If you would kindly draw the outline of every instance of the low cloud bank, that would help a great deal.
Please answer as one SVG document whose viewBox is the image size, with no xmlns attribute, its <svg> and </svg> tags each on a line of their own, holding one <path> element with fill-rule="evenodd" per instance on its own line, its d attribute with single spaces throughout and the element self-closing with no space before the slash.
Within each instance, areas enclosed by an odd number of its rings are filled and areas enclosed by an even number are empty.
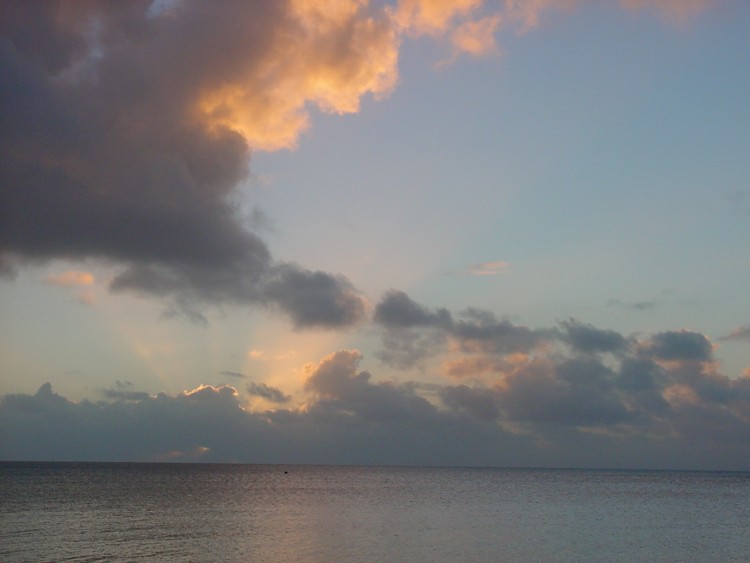
<svg viewBox="0 0 750 563">
<path fill-rule="evenodd" d="M 358 369 L 363 356 L 356 350 L 344 350 L 328 355 L 316 365 L 307 367 L 304 403 L 293 405 L 279 389 L 260 383 L 249 383 L 247 393 L 277 404 L 276 410 L 248 410 L 238 390 L 229 385 L 205 386 L 175 395 L 160 394 L 154 396 L 121 387 L 101 393 L 108 400 L 73 402 L 55 393 L 47 383 L 33 395 L 7 395 L 0 399 L 0 458 L 40 460 L 156 460 L 267 463 L 308 463 L 509 466 L 616 467 L 750 470 L 750 376 L 732 380 L 711 370 L 709 361 L 694 358 L 696 338 L 687 332 L 678 347 L 685 357 L 661 362 L 651 343 L 666 340 L 658 335 L 612 367 L 595 355 L 551 356 L 478 365 L 480 378 L 445 385 L 375 380 L 371 373 Z M 669 333 L 678 340 L 681 333 Z"/>
</svg>

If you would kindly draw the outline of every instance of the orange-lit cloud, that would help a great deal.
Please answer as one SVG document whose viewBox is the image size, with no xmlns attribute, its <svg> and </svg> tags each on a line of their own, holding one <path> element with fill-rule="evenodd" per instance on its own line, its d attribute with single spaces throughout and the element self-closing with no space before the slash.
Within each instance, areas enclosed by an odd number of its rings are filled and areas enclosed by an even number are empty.
<svg viewBox="0 0 750 563">
<path fill-rule="evenodd" d="M 51 275 L 47 278 L 47 282 L 53 285 L 66 287 L 85 286 L 90 286 L 95 283 L 95 279 L 94 275 L 88 272 L 71 270 L 55 275 Z"/>
<path fill-rule="evenodd" d="M 451 41 L 454 47 L 457 51 L 469 54 L 477 57 L 493 55 L 499 53 L 499 49 L 495 39 L 495 33 L 501 21 L 501 17 L 496 15 L 483 18 L 479 20 L 466 22 L 454 30 L 451 36 Z"/>
<path fill-rule="evenodd" d="M 377 98 L 388 95 L 398 80 L 397 64 L 402 35 L 448 36 L 455 52 L 479 56 L 493 55 L 499 52 L 494 35 L 501 22 L 499 14 L 467 21 L 483 4 L 482 0 L 403 0 L 395 6 L 376 7 L 366 0 L 331 0 L 325 1 L 295 0 L 290 3 L 282 25 L 275 29 L 266 54 L 243 69 L 233 78 L 204 88 L 197 99 L 195 117 L 213 128 L 226 127 L 240 133 L 252 148 L 270 151 L 295 147 L 300 134 L 310 127 L 308 108 L 311 104 L 326 112 L 349 113 L 358 112 L 363 95 L 369 94 Z"/>
<path fill-rule="evenodd" d="M 88 288 L 79 290 L 75 295 L 75 299 L 79 302 L 85 305 L 93 305 L 96 300 L 96 292 L 90 286 L 94 285 L 96 280 L 91 272 L 71 270 L 57 274 L 48 276 L 46 282 L 54 286 L 73 288 Z"/>
<path fill-rule="evenodd" d="M 482 0 L 402 0 L 394 11 L 394 18 L 400 28 L 413 35 L 439 35 L 445 32 L 457 17 L 465 17 L 483 4 Z"/>
<path fill-rule="evenodd" d="M 227 127 L 242 134 L 250 146 L 267 151 L 295 147 L 299 134 L 309 127 L 308 104 L 313 104 L 323 111 L 335 113 L 358 112 L 362 96 L 369 94 L 379 97 L 390 92 L 397 80 L 398 37 L 386 13 L 367 9 L 367 3 L 356 0 L 330 0 L 326 2 L 296 0 L 291 3 L 283 25 L 275 29 L 266 55 L 243 70 L 232 80 L 210 85 L 202 91 L 197 105 L 198 117 L 213 127 Z"/>
</svg>

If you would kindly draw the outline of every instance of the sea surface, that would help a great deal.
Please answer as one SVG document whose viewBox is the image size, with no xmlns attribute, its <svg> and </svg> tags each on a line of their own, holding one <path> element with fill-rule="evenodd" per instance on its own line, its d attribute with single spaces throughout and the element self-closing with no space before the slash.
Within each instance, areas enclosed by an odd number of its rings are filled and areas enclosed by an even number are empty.
<svg viewBox="0 0 750 563">
<path fill-rule="evenodd" d="M 513 469 L 357 467 L 316 466 L 102 463 L 12 463 L 0 463 L 0 561 L 414 561 L 750 561 L 750 473 Z"/>
</svg>

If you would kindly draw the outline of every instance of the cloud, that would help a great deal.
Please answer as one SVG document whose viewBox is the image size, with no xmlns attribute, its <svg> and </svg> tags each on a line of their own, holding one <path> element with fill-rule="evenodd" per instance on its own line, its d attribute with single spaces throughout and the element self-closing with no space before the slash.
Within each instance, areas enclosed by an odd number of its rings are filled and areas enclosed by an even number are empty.
<svg viewBox="0 0 750 563">
<path fill-rule="evenodd" d="M 750 325 L 746 325 L 744 326 L 740 326 L 733 330 L 728 334 L 721 337 L 717 340 L 726 341 L 750 341 Z"/>
<path fill-rule="evenodd" d="M 625 351 L 629 346 L 629 341 L 619 333 L 611 330 L 604 330 L 598 329 L 589 324 L 584 324 L 574 320 L 570 320 L 561 324 L 564 330 L 564 339 L 574 350 L 585 353 L 609 352 L 613 353 Z"/>
<path fill-rule="evenodd" d="M 90 286 L 94 284 L 95 280 L 94 275 L 88 272 L 71 270 L 59 274 L 51 275 L 47 278 L 47 283 L 54 285 L 66 287 L 77 286 Z"/>
<path fill-rule="evenodd" d="M 540 14 L 544 11 L 555 9 L 561 9 L 570 10 L 578 4 L 578 0 L 504 0 L 505 9 L 504 14 L 510 21 L 521 23 L 521 31 L 524 32 L 538 26 L 540 22 Z"/>
<path fill-rule="evenodd" d="M 393 12 L 395 20 L 401 28 L 414 35 L 437 35 L 442 34 L 452 26 L 454 20 L 466 17 L 482 5 L 482 0 L 401 0 Z"/>
<path fill-rule="evenodd" d="M 457 386 L 445 386 L 440 391 L 440 398 L 445 405 L 456 410 L 465 412 L 476 418 L 490 420 L 496 419 L 500 413 L 497 402 L 497 399 L 492 392 L 486 389 L 476 388 L 472 388 L 465 385 Z"/>
<path fill-rule="evenodd" d="M 108 400 L 74 402 L 54 392 L 48 382 L 33 395 L 17 394 L 0 397 L 0 459 L 230 461 L 258 463 L 379 463 L 384 464 L 627 467 L 730 469 L 747 470 L 750 451 L 750 377 L 731 379 L 697 362 L 658 364 L 654 360 L 630 356 L 608 366 L 595 357 L 564 357 L 554 354 L 510 363 L 487 384 L 423 386 L 408 382 L 381 381 L 359 366 L 364 359 L 358 350 L 339 350 L 306 367 L 306 400 L 301 406 L 263 410 L 248 410 L 235 387 L 203 385 L 174 395 L 137 393 L 129 382 L 118 382 L 102 396 Z M 271 386 L 250 383 L 249 392 L 274 399 L 279 391 Z"/>
<path fill-rule="evenodd" d="M 497 52 L 496 32 L 516 24 L 522 32 L 538 25 L 544 10 L 573 8 L 573 0 L 506 0 L 500 13 L 487 15 L 480 0 L 405 0 L 390 6 L 353 0 L 292 2 L 172 3 L 157 11 L 147 3 L 0 3 L 0 115 L 0 276 L 29 262 L 100 259 L 118 265 L 110 291 L 137 293 L 166 300 L 165 315 L 207 324 L 202 308 L 210 304 L 257 305 L 283 311 L 297 328 L 337 328 L 363 321 L 369 304 L 345 277 L 278 260 L 251 227 L 237 189 L 248 176 L 251 151 L 293 148 L 310 125 L 310 108 L 333 113 L 356 113 L 364 96 L 386 97 L 397 83 L 398 48 L 405 36 L 427 35 L 448 40 L 455 50 L 481 56 Z M 363 355 L 355 350 L 338 351 L 307 367 L 303 407 L 291 407 L 288 395 L 268 384 L 249 382 L 242 391 L 289 408 L 249 411 L 234 387 L 205 385 L 182 393 L 151 396 L 122 381 L 100 392 L 101 401 L 70 401 L 45 384 L 33 395 L 7 395 L 0 400 L 0 456 L 4 459 L 200 459 L 208 461 L 514 465 L 563 465 L 746 468 L 750 453 L 750 377 L 729 378 L 717 371 L 710 339 L 694 331 L 667 331 L 640 339 L 572 320 L 550 328 L 523 327 L 477 307 L 458 312 L 425 306 L 392 289 L 376 304 L 372 318 L 382 331 L 381 361 L 403 368 L 441 369 L 463 382 L 426 389 L 410 382 L 382 381 L 360 367 Z M 655 9 L 680 21 L 709 4 L 699 1 L 622 0 L 629 9 Z M 49 278 L 51 284 L 85 288 L 95 284 L 85 271 L 72 270 Z M 504 261 L 470 266 L 466 275 L 497 275 L 508 267 Z M 656 303 L 611 301 L 612 305 L 647 311 Z M 745 340 L 748 332 L 743 326 L 722 340 Z"/>
<path fill-rule="evenodd" d="M 265 399 L 271 402 L 280 404 L 288 402 L 291 400 L 291 396 L 285 394 L 277 388 L 268 385 L 264 383 L 249 382 L 246 387 L 247 392 L 251 394 Z"/>
<path fill-rule="evenodd" d="M 220 374 L 229 377 L 242 379 L 246 379 L 248 377 L 247 376 L 241 373 L 233 371 L 221 371 Z"/>
<path fill-rule="evenodd" d="M 461 318 L 454 322 L 450 329 L 450 334 L 463 351 L 477 351 L 504 354 L 525 353 L 542 344 L 550 338 L 551 334 L 546 331 L 533 330 L 523 326 L 516 325 L 506 320 L 497 319 L 494 313 L 485 310 L 470 308 L 463 312 Z"/>
<path fill-rule="evenodd" d="M 404 292 L 393 290 L 385 293 L 375 308 L 374 321 L 383 327 L 383 348 L 377 356 L 386 363 L 402 368 L 411 367 L 434 354 L 441 346 L 448 342 L 464 352 L 509 354 L 527 352 L 547 341 L 552 334 L 544 331 L 536 331 L 499 319 L 490 311 L 470 308 L 455 317 L 445 308 L 431 310 L 415 302 Z"/>
<path fill-rule="evenodd" d="M 0 141 L 0 275 L 6 277 L 28 262 L 98 259 L 116 263 L 120 269 L 109 286 L 113 292 L 134 292 L 166 301 L 166 318 L 180 317 L 206 325 L 202 307 L 214 304 L 263 305 L 288 313 L 297 328 L 337 328 L 357 323 L 364 318 L 365 303 L 350 282 L 338 275 L 315 271 L 274 258 L 263 240 L 251 229 L 236 188 L 247 178 L 251 151 L 293 148 L 310 123 L 310 107 L 333 113 L 358 112 L 363 96 L 386 97 L 398 83 L 398 51 L 405 37 L 425 35 L 451 40 L 454 49 L 476 55 L 496 53 L 495 34 L 506 21 L 536 25 L 540 11 L 568 6 L 571 2 L 547 0 L 507 0 L 499 12 L 477 0 L 404 0 L 391 4 L 352 0 L 265 2 L 257 0 L 216 5 L 201 2 L 147 3 L 4 2 L 0 7 L 0 82 L 0 112 L 4 117 Z M 624 3 L 631 8 L 654 6 L 665 12 L 685 13 L 700 9 L 704 2 L 649 2 L 632 0 Z M 504 269 L 499 262 L 474 269 L 472 275 L 488 275 Z M 93 293 L 79 295 L 82 302 L 92 302 Z M 312 305 L 310 296 L 322 301 Z"/>
<path fill-rule="evenodd" d="M 277 305 L 291 316 L 297 328 L 304 328 L 313 326 L 326 327 L 344 326 L 355 323 L 364 318 L 365 310 L 365 302 L 346 278 L 318 271 L 312 272 L 294 265 L 284 264 L 274 269 L 274 276 L 266 283 L 264 295 L 269 302 Z"/>
<path fill-rule="evenodd" d="M 396 80 L 397 40 L 387 13 L 356 2 L 337 2 L 321 10 L 319 3 L 299 2 L 282 3 L 253 2 L 228 4 L 219 9 L 198 3 L 176 3 L 161 12 L 149 9 L 149 4 L 43 3 L 27 10 L 14 3 L 2 4 L 0 72 L 5 87 L 0 98 L 0 110 L 7 118 L 0 134 L 0 251 L 4 273 L 28 261 L 107 259 L 124 267 L 111 283 L 112 291 L 133 291 L 170 300 L 169 313 L 204 322 L 198 307 L 212 303 L 271 304 L 291 315 L 297 327 L 337 327 L 360 320 L 362 306 L 354 289 L 342 278 L 275 261 L 262 240 L 247 228 L 235 189 L 247 175 L 251 148 L 274 149 L 293 146 L 306 125 L 309 103 L 331 112 L 355 112 L 363 94 L 386 95 Z M 323 293 L 329 309 L 310 311 L 304 299 L 288 293 L 296 290 Z"/>
<path fill-rule="evenodd" d="M 636 311 L 644 311 L 653 310 L 658 304 L 654 301 L 647 301 L 625 302 L 616 299 L 612 299 L 607 302 L 607 306 L 616 306 Z"/>
<path fill-rule="evenodd" d="M 305 388 L 314 393 L 317 398 L 314 409 L 327 414 L 336 414 L 353 413 L 355 417 L 370 421 L 386 421 L 399 424 L 414 424 L 419 428 L 438 415 L 435 407 L 425 399 L 417 395 L 412 387 L 405 385 L 397 385 L 389 382 L 371 383 L 371 374 L 366 371 L 358 371 L 358 366 L 363 357 L 358 350 L 342 350 L 329 355 L 322 359 L 317 366 L 308 366 L 308 377 L 305 383 Z"/>
<path fill-rule="evenodd" d="M 120 389 L 103 389 L 98 392 L 105 399 L 117 401 L 142 401 L 150 398 L 150 396 L 147 392 L 132 391 Z"/>
<path fill-rule="evenodd" d="M 648 357 L 663 360 L 679 360 L 704 362 L 713 360 L 713 347 L 709 339 L 701 333 L 684 330 L 678 331 L 668 331 L 656 334 L 640 346 L 641 353 Z"/>
<path fill-rule="evenodd" d="M 461 275 L 478 276 L 494 276 L 502 274 L 506 272 L 510 266 L 509 262 L 501 261 L 489 261 L 491 262 L 486 262 L 474 264 L 459 272 Z"/>
<path fill-rule="evenodd" d="M 85 288 L 94 285 L 95 281 L 94 275 L 89 272 L 72 270 L 48 276 L 46 280 L 47 284 L 63 287 L 81 287 Z M 96 294 L 94 290 L 90 289 L 83 289 L 76 292 L 75 299 L 80 303 L 86 305 L 93 305 L 96 300 Z"/>
<path fill-rule="evenodd" d="M 590 427 L 610 427 L 629 420 L 631 416 L 621 398 L 616 391 L 614 372 L 596 360 L 582 359 L 567 359 L 556 364 L 546 361 L 534 362 L 510 374 L 505 378 L 503 391 L 499 402 L 510 418 L 519 422 Z"/>
<path fill-rule="evenodd" d="M 450 314 L 445 310 L 431 311 L 415 302 L 404 292 L 396 290 L 387 291 L 375 308 L 374 321 L 388 328 L 426 326 L 434 326 L 453 323 Z"/>
<path fill-rule="evenodd" d="M 419 366 L 425 370 L 439 370 L 444 376 L 461 379 L 488 390 L 502 417 L 522 424 L 535 423 L 581 426 L 607 423 L 611 425 L 636 424 L 659 417 L 668 403 L 683 404 L 708 399 L 715 404 L 722 402 L 734 384 L 725 376 L 717 374 L 713 343 L 705 334 L 687 330 L 667 331 L 645 336 L 627 336 L 572 319 L 550 328 L 528 328 L 497 318 L 492 312 L 471 308 L 456 316 L 444 309 L 430 309 L 411 300 L 406 294 L 391 291 L 385 294 L 376 307 L 375 319 L 382 327 L 382 349 L 375 354 L 383 363 L 404 369 Z M 461 387 L 445 396 L 446 404 L 466 411 L 492 412 L 484 399 L 475 405 L 472 394 Z"/>
<path fill-rule="evenodd" d="M 467 22 L 458 27 L 451 35 L 451 43 L 458 52 L 466 53 L 475 56 L 485 56 L 498 54 L 499 50 L 495 38 L 495 33 L 502 19 L 498 16 L 492 16 L 483 18 L 479 20 Z"/>
<path fill-rule="evenodd" d="M 503 16 L 510 21 L 518 22 L 521 26 L 521 31 L 526 32 L 540 25 L 542 13 L 556 10 L 571 11 L 583 2 L 579 0 L 504 0 L 504 7 Z M 622 7 L 629 10 L 644 10 L 655 11 L 672 23 L 685 24 L 693 17 L 713 4 L 714 0 L 620 0 L 619 2 Z"/>
</svg>

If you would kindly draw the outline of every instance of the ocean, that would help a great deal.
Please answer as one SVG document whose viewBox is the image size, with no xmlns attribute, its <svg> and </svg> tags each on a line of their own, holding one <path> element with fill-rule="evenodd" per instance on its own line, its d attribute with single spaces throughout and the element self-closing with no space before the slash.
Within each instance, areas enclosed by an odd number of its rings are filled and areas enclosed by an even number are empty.
<svg viewBox="0 0 750 563">
<path fill-rule="evenodd" d="M 416 561 L 750 561 L 750 473 L 515 469 L 112 463 L 46 463 L 0 462 L 0 562 L 31 561 Z"/>
</svg>

